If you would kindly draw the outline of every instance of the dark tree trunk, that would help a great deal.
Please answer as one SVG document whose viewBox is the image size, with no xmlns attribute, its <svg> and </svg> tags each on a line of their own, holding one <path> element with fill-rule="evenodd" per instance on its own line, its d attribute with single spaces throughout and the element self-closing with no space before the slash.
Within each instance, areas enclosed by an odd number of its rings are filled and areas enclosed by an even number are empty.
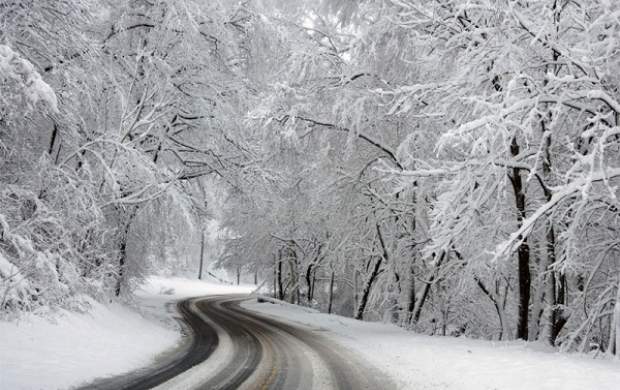
<svg viewBox="0 0 620 390">
<path fill-rule="evenodd" d="M 314 292 L 313 289 L 313 279 L 312 277 L 313 263 L 312 263 L 307 267 L 305 275 L 305 279 L 307 286 L 307 304 L 311 304 L 313 297 Z"/>
<path fill-rule="evenodd" d="M 127 247 L 128 241 L 131 225 L 140 207 L 138 206 L 133 206 L 127 213 L 126 219 L 123 227 L 121 231 L 121 235 L 119 239 L 119 253 L 117 283 L 116 282 L 115 295 L 119 297 L 122 291 L 122 287 L 126 274 L 127 252 Z"/>
<path fill-rule="evenodd" d="M 291 298 L 291 303 L 298 304 L 300 303 L 300 290 L 301 276 L 299 270 L 297 252 L 289 246 L 288 251 L 290 274 L 290 283 L 292 283 Z"/>
<path fill-rule="evenodd" d="M 200 260 L 198 278 L 200 280 L 202 279 L 204 260 L 205 238 L 204 230 L 201 234 L 201 241 Z"/>
<path fill-rule="evenodd" d="M 568 318 L 561 306 L 566 304 L 566 279 L 564 274 L 558 274 L 553 270 L 550 275 L 554 295 L 552 297 L 554 305 L 551 312 L 551 331 L 549 337 L 549 341 L 551 345 L 555 345 L 558 336 L 568 320 Z"/>
<path fill-rule="evenodd" d="M 378 258 L 367 280 L 361 295 L 360 301 L 355 314 L 354 318 L 359 320 L 363 319 L 363 315 L 367 305 L 369 296 L 373 285 L 379 275 L 381 266 L 383 262 L 383 260 L 387 260 L 385 246 L 379 225 L 376 225 L 377 235 L 381 246 L 383 251 L 383 255 Z"/>
<path fill-rule="evenodd" d="M 57 137 L 58 133 L 58 128 L 56 123 L 54 123 L 52 132 L 50 142 L 48 149 L 48 154 L 51 156 L 53 152 Z"/>
<path fill-rule="evenodd" d="M 558 336 L 568 319 L 561 307 L 565 302 L 565 289 L 566 281 L 564 275 L 555 271 L 553 267 L 557 259 L 555 254 L 556 238 L 553 221 L 549 218 L 546 237 L 547 270 L 549 273 L 549 298 L 551 306 L 549 317 L 550 324 L 549 325 L 548 341 L 551 345 L 555 345 Z M 551 145 L 551 134 L 545 137 L 545 156 L 542 166 L 545 179 L 549 177 L 551 173 L 551 155 L 550 151 Z M 547 187 L 546 183 L 540 182 L 547 201 L 551 200 L 552 194 Z M 545 120 L 541 120 L 541 127 L 544 138 L 547 131 L 547 126 Z"/>
<path fill-rule="evenodd" d="M 517 250 L 518 260 L 518 276 L 519 294 L 518 307 L 517 330 L 516 338 L 525 340 L 528 340 L 528 323 L 531 281 L 530 268 L 530 252 L 527 237 L 518 237 L 521 242 Z M 526 216 L 526 197 L 521 174 L 521 168 L 512 168 L 512 174 L 510 177 L 514 192 L 517 212 L 518 227 L 520 228 Z M 512 141 L 510 149 L 512 156 L 518 156 L 520 149 L 515 136 Z"/>
<path fill-rule="evenodd" d="M 335 274 L 334 270 L 332 268 L 330 279 L 329 291 L 328 310 L 328 314 L 331 314 L 332 310 L 333 296 L 334 280 Z"/>
<path fill-rule="evenodd" d="M 500 332 L 498 338 L 500 340 L 502 340 L 504 336 L 504 327 L 505 327 L 502 309 L 501 305 L 496 296 L 493 294 L 491 292 L 477 276 L 475 276 L 474 279 L 481 290 L 492 302 L 496 310 L 498 317 L 500 328 Z"/>
<path fill-rule="evenodd" d="M 435 280 L 439 268 L 445 259 L 446 257 L 446 253 L 447 252 L 443 251 L 440 256 L 436 263 L 427 283 L 425 283 L 420 297 L 417 301 L 412 316 L 412 323 L 414 324 L 418 322 L 420 318 L 422 309 L 428 297 L 430 290 L 431 286 Z"/>
<path fill-rule="evenodd" d="M 413 266 L 411 266 L 410 284 L 409 286 L 407 306 L 407 315 L 406 322 L 409 323 L 411 322 L 416 302 L 415 279 Z"/>
<path fill-rule="evenodd" d="M 379 273 L 380 268 L 384 257 L 378 257 L 377 261 L 376 261 L 371 273 L 368 278 L 365 285 L 361 295 L 359 304 L 356 311 L 354 318 L 359 320 L 363 319 L 363 315 L 366 308 L 368 302 L 368 298 L 372 287 Z"/>
<path fill-rule="evenodd" d="M 278 296 L 276 297 L 280 300 L 284 300 L 285 296 L 283 289 L 282 270 L 282 257 L 281 250 L 279 250 L 278 253 L 277 263 L 276 270 L 276 275 L 278 291 Z"/>
<path fill-rule="evenodd" d="M 323 246 L 321 243 L 318 247 L 317 254 L 313 260 L 308 266 L 306 270 L 305 277 L 308 292 L 307 297 L 307 301 L 309 305 L 312 301 L 315 293 L 314 288 L 316 277 L 316 270 L 318 266 L 322 259 L 322 250 Z"/>
<path fill-rule="evenodd" d="M 54 164 L 57 165 L 58 165 L 60 157 L 61 152 L 64 144 L 60 143 L 57 149 L 55 158 L 54 160 Z"/>
<path fill-rule="evenodd" d="M 131 222 L 131 217 L 126 223 L 124 228 L 121 234 L 119 245 L 119 249 L 118 272 L 115 291 L 115 296 L 121 296 L 123 281 L 125 277 L 126 267 L 127 245 L 128 238 Z"/>
<path fill-rule="evenodd" d="M 312 300 L 314 297 L 316 281 L 316 271 L 314 272 L 313 273 L 311 285 L 312 295 Z"/>
<path fill-rule="evenodd" d="M 278 297 L 277 282 L 277 255 L 274 254 L 273 276 L 273 297 L 276 298 Z"/>
<path fill-rule="evenodd" d="M 125 234 L 121 239 L 119 246 L 119 266 L 116 284 L 115 292 L 115 296 L 120 296 L 122 291 L 123 280 L 125 276 L 126 251 L 127 238 Z"/>
<path fill-rule="evenodd" d="M 421 296 L 415 309 L 412 316 L 412 323 L 415 323 L 414 324 L 418 322 L 421 315 L 421 310 L 425 303 L 429 293 L 432 283 L 425 283 L 424 287 L 423 288 Z M 429 282 L 433 282 L 433 277 L 429 280 Z"/>
<path fill-rule="evenodd" d="M 353 291 L 354 299 L 354 311 L 359 305 L 359 280 L 358 282 L 359 277 L 359 273 L 357 269 L 355 270 L 354 271 L 354 293 Z M 355 312 L 351 314 L 355 315 Z"/>
</svg>

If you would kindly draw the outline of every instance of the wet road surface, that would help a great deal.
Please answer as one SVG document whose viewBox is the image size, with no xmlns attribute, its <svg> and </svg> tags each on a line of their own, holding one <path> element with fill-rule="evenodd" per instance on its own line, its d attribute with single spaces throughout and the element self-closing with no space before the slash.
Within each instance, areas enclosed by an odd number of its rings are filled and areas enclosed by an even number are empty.
<svg viewBox="0 0 620 390">
<path fill-rule="evenodd" d="M 83 389 L 107 390 L 126 389 L 138 390 L 155 388 L 162 389 L 262 389 L 391 389 L 395 387 L 382 374 L 359 359 L 347 350 L 323 335 L 321 330 L 285 323 L 240 307 L 239 303 L 248 298 L 241 296 L 214 296 L 183 301 L 178 304 L 178 309 L 191 336 L 187 342 L 175 350 L 161 356 L 154 366 L 116 377 L 103 379 L 87 385 Z"/>
</svg>

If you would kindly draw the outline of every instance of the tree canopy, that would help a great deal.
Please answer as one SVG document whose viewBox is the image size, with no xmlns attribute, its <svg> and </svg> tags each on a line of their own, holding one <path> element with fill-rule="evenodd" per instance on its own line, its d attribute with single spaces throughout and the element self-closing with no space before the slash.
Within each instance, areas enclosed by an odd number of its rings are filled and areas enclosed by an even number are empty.
<svg viewBox="0 0 620 390">
<path fill-rule="evenodd" d="M 620 338 L 619 185 L 620 55 L 620 6 L 616 1 L 402 0 L 243 1 L 239 2 L 81 0 L 0 2 L 0 288 L 0 309 L 15 312 L 46 304 L 67 305 L 78 292 L 103 298 L 125 293 L 152 268 L 193 268 L 209 219 L 219 221 L 221 247 L 213 252 L 219 266 L 264 282 L 278 298 L 364 319 L 381 319 L 424 332 L 499 339 L 540 339 L 568 350 L 596 349 L 615 353 Z"/>
</svg>

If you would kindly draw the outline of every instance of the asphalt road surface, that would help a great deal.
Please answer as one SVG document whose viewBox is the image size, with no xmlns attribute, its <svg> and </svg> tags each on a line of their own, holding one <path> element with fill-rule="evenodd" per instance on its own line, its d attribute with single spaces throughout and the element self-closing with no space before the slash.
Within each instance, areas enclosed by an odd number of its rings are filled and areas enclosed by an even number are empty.
<svg viewBox="0 0 620 390">
<path fill-rule="evenodd" d="M 156 365 L 121 376 L 99 380 L 81 388 L 85 389 L 106 390 L 129 389 L 136 390 L 156 388 L 161 389 L 322 389 L 391 389 L 395 386 L 383 375 L 357 358 L 342 346 L 336 344 L 323 335 L 321 330 L 287 324 L 242 308 L 238 304 L 248 298 L 237 296 L 218 296 L 192 299 L 180 302 L 178 306 L 189 336 L 186 343 L 175 350 L 159 357 Z"/>
</svg>

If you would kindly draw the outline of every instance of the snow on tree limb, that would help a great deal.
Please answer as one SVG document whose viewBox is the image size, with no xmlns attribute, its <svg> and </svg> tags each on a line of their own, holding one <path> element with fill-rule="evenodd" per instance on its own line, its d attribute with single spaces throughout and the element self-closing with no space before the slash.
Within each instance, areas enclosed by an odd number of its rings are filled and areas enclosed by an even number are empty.
<svg viewBox="0 0 620 390">
<path fill-rule="evenodd" d="M 605 181 L 620 176 L 620 168 L 612 168 L 604 171 L 590 173 L 588 177 L 575 180 L 563 186 L 552 188 L 552 194 L 551 199 L 540 207 L 523 221 L 521 227 L 516 231 L 511 234 L 509 239 L 498 245 L 493 260 L 497 260 L 514 252 L 523 239 L 529 235 L 536 222 L 551 211 L 563 201 L 582 192 L 593 183 L 601 181 Z"/>
<path fill-rule="evenodd" d="M 35 69 L 31 62 L 21 56 L 6 45 L 0 45 L 0 76 L 7 78 L 11 80 L 21 87 L 30 105 L 33 107 L 40 101 L 48 104 L 54 113 L 58 113 L 58 103 L 56 95 L 50 85 L 46 83 Z"/>
</svg>

